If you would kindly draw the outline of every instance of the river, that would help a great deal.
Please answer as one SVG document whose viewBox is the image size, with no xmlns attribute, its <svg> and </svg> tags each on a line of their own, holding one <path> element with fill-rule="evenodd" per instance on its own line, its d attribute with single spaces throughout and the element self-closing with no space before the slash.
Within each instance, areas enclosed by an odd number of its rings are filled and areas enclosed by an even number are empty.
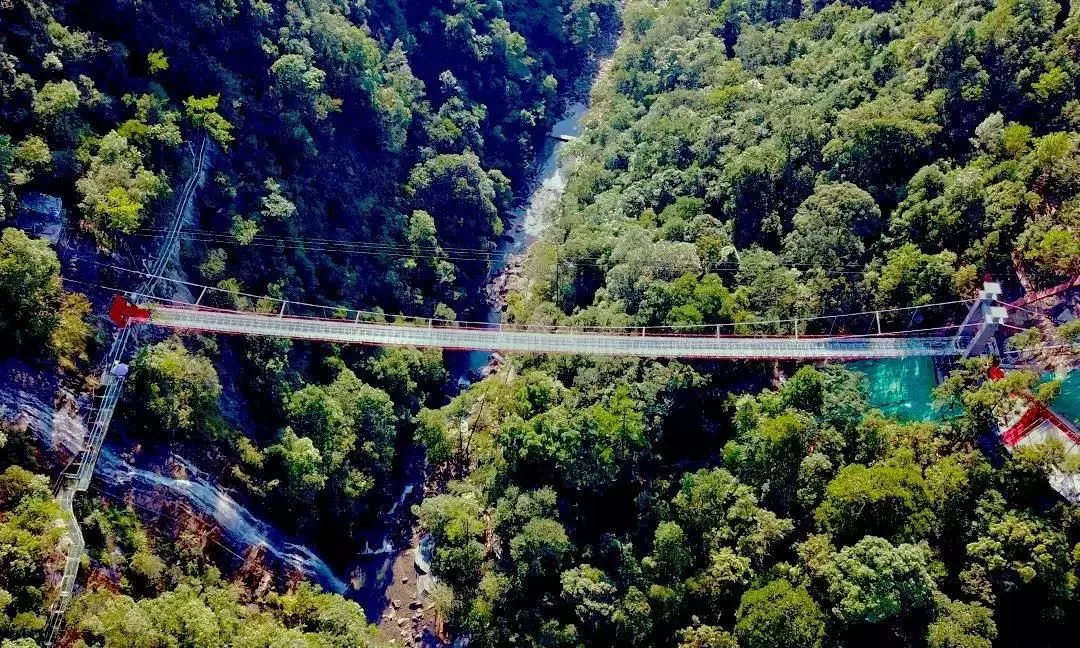
<svg viewBox="0 0 1080 648">
<path fill-rule="evenodd" d="M 582 120 L 588 109 L 587 104 L 578 102 L 571 105 L 562 118 L 553 125 L 544 141 L 540 164 L 536 168 L 534 179 L 505 222 L 505 234 L 497 241 L 497 256 L 488 273 L 486 291 L 490 295 L 497 290 L 509 265 L 522 257 L 550 224 L 552 213 L 564 193 L 568 181 L 567 172 L 561 153 L 566 144 L 562 138 L 574 138 L 580 134 Z M 461 384 L 469 382 L 491 361 L 491 352 L 478 351 L 446 354 L 451 376 Z M 480 316 L 482 320 L 493 323 L 501 322 L 503 316 L 501 303 L 489 297 Z"/>
</svg>

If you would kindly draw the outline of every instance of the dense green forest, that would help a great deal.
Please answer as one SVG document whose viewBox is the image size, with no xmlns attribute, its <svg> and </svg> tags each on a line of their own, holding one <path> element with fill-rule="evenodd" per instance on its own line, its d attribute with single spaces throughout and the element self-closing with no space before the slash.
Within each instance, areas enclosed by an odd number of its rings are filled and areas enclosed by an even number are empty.
<svg viewBox="0 0 1080 648">
<path fill-rule="evenodd" d="M 1080 597 L 1080 517 L 1048 488 L 1042 475 L 1064 459 L 1054 447 L 1008 455 L 996 450 L 990 426 L 1009 393 L 1030 389 L 1036 376 L 1016 371 L 1005 385 L 985 381 L 989 359 L 958 366 L 936 393 L 946 421 L 898 423 L 869 407 L 866 378 L 839 367 L 790 369 L 780 386 L 764 367 L 644 361 L 518 358 L 508 369 L 440 408 L 421 411 L 418 435 L 446 468 L 446 491 L 419 506 L 420 524 L 435 538 L 435 569 L 446 584 L 438 599 L 453 628 L 479 645 L 738 647 L 908 646 L 1075 645 Z M 1035 1 L 794 4 L 674 0 L 626 5 L 623 41 L 594 91 L 586 132 L 574 145 L 571 179 L 551 233 L 531 250 L 527 283 L 509 296 L 509 318 L 521 323 L 627 326 L 737 324 L 736 331 L 761 331 L 754 321 L 924 304 L 969 297 L 989 274 L 1013 292 L 1056 284 L 1080 271 L 1080 224 L 1077 215 L 1077 24 L 1067 4 Z M 1077 341 L 1077 326 L 1058 331 L 1031 330 L 1021 344 Z"/>
<path fill-rule="evenodd" d="M 446 583 L 438 601 L 457 628 L 482 645 L 746 647 L 1071 645 L 1075 643 L 1080 530 L 1076 507 L 1062 503 L 1046 484 L 1045 471 L 1058 459 L 1050 447 L 1001 457 L 979 448 L 993 406 L 1035 378 L 1018 371 L 1008 384 L 983 382 L 989 359 L 970 360 L 939 387 L 938 398 L 965 413 L 947 423 L 897 422 L 868 407 L 865 377 L 839 367 L 800 368 L 779 388 L 734 397 L 721 434 L 711 435 L 696 424 L 719 417 L 700 399 L 724 385 L 715 371 L 644 362 L 568 360 L 522 361 L 514 379 L 492 378 L 446 407 L 423 414 L 430 444 L 449 461 L 468 461 L 474 470 L 419 506 L 421 525 L 436 538 L 435 568 Z M 487 405 L 472 423 L 475 438 L 463 447 L 450 432 L 473 397 Z"/>
<path fill-rule="evenodd" d="M 207 305 L 271 311 L 276 305 L 248 294 L 450 320 L 484 312 L 482 286 L 509 214 L 528 187 L 548 129 L 599 68 L 582 137 L 567 146 L 568 187 L 507 297 L 506 320 L 526 324 L 693 327 L 728 324 L 740 332 L 778 332 L 770 320 L 799 318 L 802 333 L 850 332 L 867 322 L 805 321 L 813 316 L 967 299 L 987 276 L 1001 281 L 1010 295 L 1057 284 L 1080 273 L 1080 25 L 1069 4 L 1040 0 L 921 0 L 835 3 L 728 0 L 0 0 L 0 339 L 0 389 L 29 389 L 28 371 L 75 394 L 94 391 L 111 329 L 101 317 L 112 290 L 131 288 L 160 242 L 202 146 L 204 167 L 173 268 L 181 278 L 216 287 Z M 996 409 L 1017 391 L 1048 401 L 1057 388 L 1025 370 L 988 382 L 989 357 L 955 364 L 935 393 L 942 416 L 927 422 L 897 420 L 872 408 L 865 377 L 842 366 L 514 356 L 493 375 L 459 392 L 445 356 L 437 350 L 342 347 L 275 339 L 148 336 L 135 354 L 109 439 L 129 460 L 159 467 L 173 453 L 190 458 L 260 516 L 335 558 L 356 554 L 362 536 L 398 496 L 393 484 L 417 441 L 426 455 L 427 495 L 413 512 L 432 545 L 440 636 L 477 646 L 746 648 L 1072 646 L 1080 642 L 1080 509 L 1062 501 L 1045 478 L 1065 462 L 1057 445 L 1004 453 L 993 438 Z M 360 605 L 277 570 L 254 549 L 238 555 L 207 522 L 181 506 L 156 506 L 99 487 L 76 503 L 88 547 L 62 644 L 77 646 L 367 646 L 379 642 Z M 36 646 L 54 596 L 67 540 L 50 484 L 63 463 L 0 409 L 0 637 L 4 648 Z M 55 246 L 16 227 L 27 198 L 38 192 L 63 199 L 65 234 Z M 1080 342 L 1080 324 L 1028 329 L 1009 348 Z M 889 328 L 937 326 L 956 313 L 882 315 Z"/>
<path fill-rule="evenodd" d="M 1076 24 L 1066 6 L 1050 2 L 909 2 L 867 7 L 836 3 L 810 11 L 789 3 L 634 2 L 625 10 L 625 39 L 611 71 L 594 91 L 591 127 L 575 150 L 577 161 L 554 237 L 533 261 L 539 288 L 511 312 L 518 321 L 544 322 L 564 319 L 580 324 L 693 325 L 839 313 L 934 302 L 969 296 L 985 274 L 1010 283 L 1018 271 L 1035 286 L 1052 285 L 1080 270 L 1080 223 L 1077 219 Z"/>
</svg>

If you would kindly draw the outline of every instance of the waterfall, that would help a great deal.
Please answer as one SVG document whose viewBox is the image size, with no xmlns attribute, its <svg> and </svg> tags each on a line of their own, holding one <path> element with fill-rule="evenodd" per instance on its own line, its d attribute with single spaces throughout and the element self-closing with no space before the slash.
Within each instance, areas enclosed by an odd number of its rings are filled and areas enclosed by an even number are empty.
<svg viewBox="0 0 1080 648">
<path fill-rule="evenodd" d="M 405 486 L 401 495 L 386 513 L 386 517 L 392 516 L 414 490 L 415 484 L 410 483 Z"/>
<path fill-rule="evenodd" d="M 264 546 L 270 555 L 302 573 L 328 590 L 340 593 L 346 592 L 347 585 L 334 574 L 330 567 L 310 549 L 304 545 L 288 541 L 283 534 L 255 516 L 214 483 L 208 475 L 183 458 L 173 455 L 174 460 L 188 471 L 189 479 L 176 479 L 152 471 L 136 468 L 127 463 L 106 447 L 99 458 L 95 475 L 108 483 L 123 486 L 139 492 L 150 492 L 160 489 L 188 501 L 196 512 L 210 516 L 217 524 L 226 540 L 235 547 Z"/>
<path fill-rule="evenodd" d="M 359 555 L 369 556 L 395 553 L 396 550 L 389 538 L 384 537 L 381 546 L 374 550 L 370 545 L 370 541 L 365 541 L 365 548 L 359 552 Z"/>
</svg>

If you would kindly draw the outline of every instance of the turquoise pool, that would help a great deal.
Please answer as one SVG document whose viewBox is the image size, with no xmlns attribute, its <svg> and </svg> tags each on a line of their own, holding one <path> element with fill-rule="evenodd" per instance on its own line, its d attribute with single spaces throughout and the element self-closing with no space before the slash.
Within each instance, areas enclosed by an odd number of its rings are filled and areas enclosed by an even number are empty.
<svg viewBox="0 0 1080 648">
<path fill-rule="evenodd" d="M 1080 424 L 1080 370 L 1074 370 L 1066 376 L 1062 383 L 1060 395 L 1050 404 L 1059 414 L 1068 418 L 1075 423 Z"/>
<path fill-rule="evenodd" d="M 878 360 L 866 360 L 847 363 L 847 368 L 864 374 L 868 377 L 869 399 L 872 406 L 903 421 L 921 421 L 939 419 L 940 415 L 933 407 L 932 391 L 936 385 L 936 379 L 933 359 L 924 357 Z"/>
</svg>

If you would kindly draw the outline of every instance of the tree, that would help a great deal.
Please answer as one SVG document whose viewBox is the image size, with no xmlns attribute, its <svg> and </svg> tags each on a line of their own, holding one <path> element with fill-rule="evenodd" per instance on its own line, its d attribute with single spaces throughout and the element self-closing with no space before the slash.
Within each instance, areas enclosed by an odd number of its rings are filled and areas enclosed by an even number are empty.
<svg viewBox="0 0 1080 648">
<path fill-rule="evenodd" d="M 281 186 L 274 178 L 269 178 L 263 183 L 268 192 L 261 200 L 262 206 L 261 215 L 266 219 L 284 220 L 293 216 L 297 209 L 295 205 L 283 195 L 283 191 Z"/>
<path fill-rule="evenodd" d="M 452 586 L 455 592 L 470 592 L 481 579 L 480 567 L 485 554 L 484 547 L 479 541 L 487 528 L 481 517 L 481 511 L 476 492 L 463 484 L 450 484 L 449 493 L 425 499 L 419 507 L 414 509 L 418 516 L 421 527 L 432 536 L 435 547 L 432 565 L 436 572 Z"/>
<path fill-rule="evenodd" d="M 52 162 L 52 154 L 45 140 L 36 136 L 30 136 L 23 140 L 15 147 L 13 160 L 16 166 L 10 171 L 12 185 L 21 185 L 30 182 L 37 173 L 48 170 Z"/>
<path fill-rule="evenodd" d="M 217 373 L 209 359 L 202 355 L 192 355 L 178 338 L 173 338 L 139 350 L 132 362 L 130 379 L 127 383 L 130 401 L 139 404 L 131 413 L 134 426 L 146 438 L 161 440 L 212 440 L 226 433 L 218 408 L 218 400 L 222 391 Z"/>
<path fill-rule="evenodd" d="M 908 243 L 887 253 L 884 264 L 879 271 L 866 275 L 867 286 L 872 286 L 874 306 L 884 309 L 901 305 L 920 305 L 945 301 L 955 298 L 954 279 L 956 255 L 948 250 L 934 255 L 924 254 L 914 244 Z"/>
<path fill-rule="evenodd" d="M 196 582 L 183 584 L 154 598 L 135 599 L 103 590 L 91 590 L 78 598 L 73 609 L 74 627 L 88 640 L 100 645 L 129 645 L 136 636 L 142 645 L 267 645 L 277 641 L 291 645 L 323 645 L 338 648 L 353 646 L 365 648 L 375 645 L 375 630 L 367 623 L 360 605 L 335 594 L 325 594 L 306 582 L 287 594 L 273 593 L 258 604 L 242 602 L 240 588 L 219 583 L 203 584 Z"/>
<path fill-rule="evenodd" d="M 65 113 L 73 111 L 78 108 L 81 97 L 80 91 L 74 82 L 66 79 L 58 82 L 47 82 L 35 95 L 33 105 L 34 111 L 42 118 L 47 121 L 53 120 Z"/>
<path fill-rule="evenodd" d="M 190 97 L 184 100 L 185 115 L 191 124 L 197 128 L 203 128 L 216 141 L 223 147 L 227 147 L 234 139 L 232 135 L 233 125 L 218 112 L 218 107 L 221 95 L 211 95 L 203 98 Z"/>
<path fill-rule="evenodd" d="M 309 502 L 325 487 L 327 477 L 323 470 L 323 457 L 310 438 L 297 436 L 292 429 L 286 428 L 278 442 L 268 447 L 265 453 L 267 458 L 278 465 L 273 474 L 284 476 L 282 486 L 290 503 Z M 305 512 L 305 517 L 313 512 Z"/>
<path fill-rule="evenodd" d="M 588 633 L 598 633 L 610 625 L 616 609 L 615 605 L 617 593 L 616 588 L 602 571 L 587 564 L 583 564 L 563 572 L 560 578 L 563 598 L 572 606 L 582 629 Z"/>
<path fill-rule="evenodd" d="M 308 385 L 290 395 L 285 406 L 287 418 L 298 435 L 310 439 L 322 460 L 321 472 L 328 477 L 334 500 L 332 510 L 339 511 L 349 510 L 356 500 L 371 490 L 390 470 L 393 457 L 397 418 L 391 399 L 385 392 L 364 383 L 346 367 L 329 386 Z"/>
<path fill-rule="evenodd" d="M 83 294 L 63 292 L 56 324 L 50 338 L 50 345 L 59 362 L 60 367 L 65 371 L 74 372 L 79 364 L 89 361 L 87 347 L 93 331 L 87 320 L 91 310 L 91 304 Z"/>
<path fill-rule="evenodd" d="M 152 50 L 147 55 L 148 68 L 151 74 L 157 74 L 165 71 L 169 69 L 169 63 L 168 59 L 162 50 Z"/>
<path fill-rule="evenodd" d="M 101 242 L 107 241 L 114 232 L 129 234 L 140 225 L 144 210 L 148 203 L 162 194 L 167 188 L 164 178 L 145 168 L 141 152 L 116 131 L 111 131 L 93 145 L 87 174 L 76 182 L 76 187 L 82 196 L 79 206 L 83 211 L 87 224 Z"/>
<path fill-rule="evenodd" d="M 30 239 L 23 231 L 13 228 L 5 228 L 0 236 L 0 336 L 13 341 L 15 351 L 29 350 L 32 345 L 44 344 L 57 326 L 57 311 L 61 305 L 62 293 L 59 274 L 60 266 L 58 259 L 45 239 Z"/>
<path fill-rule="evenodd" d="M 46 563 L 64 532 L 59 507 L 52 499 L 47 478 L 30 472 L 18 466 L 8 466 L 0 475 L 0 509 L 5 512 L 0 522 L 0 555 L 4 556 L 0 569 L 0 635 L 7 638 L 35 637 L 45 624 Z"/>
<path fill-rule="evenodd" d="M 929 625 L 927 633 L 927 648 L 992 648 L 993 642 L 997 637 L 996 625 L 991 610 L 978 603 L 967 604 L 952 601 L 939 594 L 937 604 L 939 610 L 937 619 Z"/>
<path fill-rule="evenodd" d="M 680 490 L 672 501 L 676 517 L 681 527 L 699 538 L 706 538 L 717 546 L 727 546 L 736 550 L 739 555 L 757 563 L 764 559 L 773 543 L 779 540 L 793 529 L 791 522 L 780 518 L 768 510 L 759 507 L 751 489 L 737 480 L 731 473 L 722 469 L 702 470 L 695 473 L 687 473 L 682 480 Z"/>
<path fill-rule="evenodd" d="M 824 500 L 815 512 L 815 518 L 822 528 L 842 540 L 854 539 L 862 535 L 871 534 L 893 537 L 897 535 L 910 534 L 919 529 L 918 525 L 923 522 L 916 514 L 925 501 L 923 480 L 918 467 L 909 460 L 895 458 L 875 465 L 850 464 L 841 469 L 826 488 Z"/>
<path fill-rule="evenodd" d="M 1024 252 L 1024 259 L 1030 263 L 1039 271 L 1051 276 L 1068 276 L 1080 269 L 1080 233 L 1060 225 L 1055 225 L 1041 237 L 1035 245 Z"/>
<path fill-rule="evenodd" d="M 646 558 L 646 566 L 654 571 L 658 582 L 680 582 L 684 577 L 692 563 L 692 556 L 687 545 L 685 534 L 676 522 L 666 521 L 659 524 L 654 534 L 652 554 Z"/>
<path fill-rule="evenodd" d="M 647 596 L 636 587 L 632 585 L 627 591 L 613 617 L 617 637 L 620 641 L 620 645 L 637 646 L 644 645 L 653 629 L 652 613 Z"/>
<path fill-rule="evenodd" d="M 792 412 L 786 412 L 775 417 L 761 417 L 752 428 L 740 431 L 738 443 L 727 450 L 738 454 L 737 471 L 744 480 L 759 487 L 764 502 L 784 513 L 789 509 L 796 490 L 798 472 L 815 431 L 815 425 L 810 417 Z"/>
<path fill-rule="evenodd" d="M 735 638 L 730 633 L 714 626 L 700 625 L 680 630 L 678 634 L 680 641 L 678 648 L 738 648 L 738 644 Z"/>
<path fill-rule="evenodd" d="M 844 548 L 834 554 L 825 568 L 829 596 L 834 604 L 833 611 L 841 621 L 849 625 L 896 621 L 930 604 L 935 590 L 934 583 L 929 572 L 929 562 L 924 548 L 909 544 L 894 546 L 884 539 L 867 535 L 855 544 Z"/>
<path fill-rule="evenodd" d="M 784 258 L 787 263 L 809 267 L 835 268 L 860 264 L 866 259 L 866 243 L 875 241 L 883 227 L 881 213 L 872 196 L 853 184 L 845 182 L 840 184 L 828 184 L 817 187 L 814 193 L 800 205 L 794 216 L 794 230 L 784 238 Z"/>
<path fill-rule="evenodd" d="M 544 518 L 535 518 L 528 521 L 517 535 L 510 539 L 510 555 L 516 565 L 519 577 L 524 581 L 541 578 L 551 575 L 559 569 L 566 553 L 571 547 L 564 528 L 558 521 Z"/>
<path fill-rule="evenodd" d="M 743 595 L 738 608 L 735 634 L 741 648 L 821 648 L 825 635 L 825 616 L 803 586 L 797 587 L 785 579 L 771 581 L 762 587 L 749 590 Z"/>
<path fill-rule="evenodd" d="M 417 165 L 411 171 L 407 188 L 415 209 L 426 211 L 435 218 L 436 228 L 446 241 L 457 243 L 471 241 L 475 244 L 477 235 L 483 240 L 491 239 L 503 231 L 496 199 L 496 185 L 489 174 L 481 168 L 479 158 L 470 152 L 462 154 L 448 154 L 436 156 Z"/>
</svg>

